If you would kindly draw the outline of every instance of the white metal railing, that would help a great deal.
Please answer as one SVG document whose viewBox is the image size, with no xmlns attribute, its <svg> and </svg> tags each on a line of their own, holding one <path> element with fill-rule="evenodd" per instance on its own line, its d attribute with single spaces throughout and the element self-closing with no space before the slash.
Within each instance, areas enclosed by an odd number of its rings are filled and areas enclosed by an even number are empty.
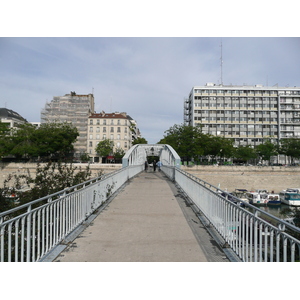
<svg viewBox="0 0 300 300">
<path fill-rule="evenodd" d="M 230 247 L 238 256 L 243 262 L 266 262 L 281 261 L 285 262 L 290 261 L 300 261 L 300 228 L 292 225 L 254 206 L 249 204 L 218 188 L 192 175 L 177 168 L 173 168 L 164 166 L 162 170 L 167 176 L 177 183 L 182 190 L 193 202 L 196 206 L 224 240 L 224 247 Z"/>
<path fill-rule="evenodd" d="M 107 175 L 93 179 L 48 196 L 38 199 L 5 212 L 0 213 L 0 262 L 8 262 L 39 261 L 86 219 L 98 208 L 128 180 L 142 171 L 143 165 L 123 168 Z"/>
</svg>

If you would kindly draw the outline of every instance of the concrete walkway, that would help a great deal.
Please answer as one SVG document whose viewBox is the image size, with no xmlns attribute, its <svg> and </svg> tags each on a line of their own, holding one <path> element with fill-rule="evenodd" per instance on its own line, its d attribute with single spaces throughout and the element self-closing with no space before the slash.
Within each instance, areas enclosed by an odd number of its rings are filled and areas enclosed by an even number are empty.
<svg viewBox="0 0 300 300">
<path fill-rule="evenodd" d="M 189 206 L 181 196 L 173 183 L 161 172 L 143 172 L 129 182 L 125 187 L 77 238 L 56 258 L 55 262 L 200 262 L 215 261 L 222 262 L 229 261 L 223 252 L 206 231 Z"/>
</svg>

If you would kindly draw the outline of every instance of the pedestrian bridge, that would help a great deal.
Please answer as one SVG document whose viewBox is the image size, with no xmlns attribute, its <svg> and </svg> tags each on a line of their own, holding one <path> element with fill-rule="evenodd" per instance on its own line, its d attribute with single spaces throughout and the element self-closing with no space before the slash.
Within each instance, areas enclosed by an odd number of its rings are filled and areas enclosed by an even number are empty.
<svg viewBox="0 0 300 300">
<path fill-rule="evenodd" d="M 121 169 L 111 173 L 26 204 L 0 214 L 0 261 L 127 261 L 241 261 L 245 262 L 300 261 L 300 229 L 232 196 L 216 187 L 180 169 L 180 158 L 170 145 L 136 145 L 129 150 L 123 158 Z M 144 163 L 148 156 L 158 156 L 163 165 L 160 172 L 149 169 L 146 173 Z"/>
</svg>

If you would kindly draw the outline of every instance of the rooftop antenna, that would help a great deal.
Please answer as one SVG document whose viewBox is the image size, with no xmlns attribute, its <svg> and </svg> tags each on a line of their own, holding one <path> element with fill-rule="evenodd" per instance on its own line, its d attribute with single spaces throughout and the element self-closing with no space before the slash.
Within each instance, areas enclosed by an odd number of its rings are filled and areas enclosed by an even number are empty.
<svg viewBox="0 0 300 300">
<path fill-rule="evenodd" d="M 222 37 L 221 40 L 221 46 L 220 44 L 221 50 L 220 64 L 221 70 L 221 85 L 223 85 L 223 63 L 222 48 Z"/>
</svg>

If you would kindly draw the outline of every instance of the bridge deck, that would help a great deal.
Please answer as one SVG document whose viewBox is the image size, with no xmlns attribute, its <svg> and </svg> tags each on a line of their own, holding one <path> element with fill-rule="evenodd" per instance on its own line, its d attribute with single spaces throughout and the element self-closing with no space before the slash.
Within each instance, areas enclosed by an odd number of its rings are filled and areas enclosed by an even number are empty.
<svg viewBox="0 0 300 300">
<path fill-rule="evenodd" d="M 176 187 L 162 172 L 143 172 L 133 179 L 109 204 L 77 238 L 56 258 L 55 262 L 186 262 L 204 262 L 209 261 L 222 262 L 229 261 L 221 250 L 204 228 L 191 209 L 180 195 Z"/>
</svg>

